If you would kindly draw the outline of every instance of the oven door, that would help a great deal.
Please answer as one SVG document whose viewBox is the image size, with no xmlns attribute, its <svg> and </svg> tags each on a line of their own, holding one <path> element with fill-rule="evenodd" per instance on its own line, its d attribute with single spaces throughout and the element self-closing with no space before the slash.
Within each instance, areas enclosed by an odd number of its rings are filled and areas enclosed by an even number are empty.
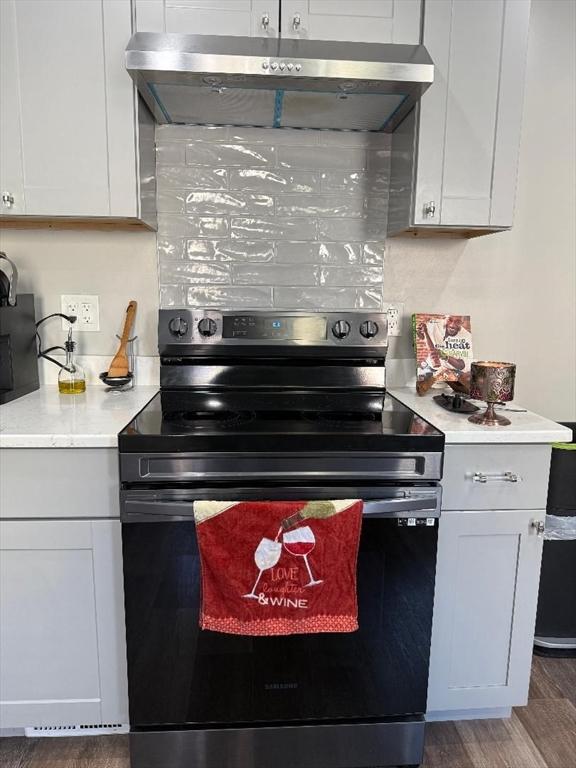
<svg viewBox="0 0 576 768">
<path fill-rule="evenodd" d="M 365 502 L 358 562 L 359 631 L 348 633 L 258 637 L 223 634 L 199 629 L 200 565 L 192 507 L 194 499 L 258 499 L 256 490 L 191 489 L 169 490 L 128 490 L 122 492 L 122 524 L 129 684 L 130 719 L 132 730 L 173 726 L 196 728 L 253 724 L 341 722 L 423 714 L 426 707 L 439 511 L 439 488 L 432 485 L 421 487 L 334 488 L 300 487 L 260 490 L 260 498 L 302 499 L 323 498 L 363 498 Z"/>
</svg>

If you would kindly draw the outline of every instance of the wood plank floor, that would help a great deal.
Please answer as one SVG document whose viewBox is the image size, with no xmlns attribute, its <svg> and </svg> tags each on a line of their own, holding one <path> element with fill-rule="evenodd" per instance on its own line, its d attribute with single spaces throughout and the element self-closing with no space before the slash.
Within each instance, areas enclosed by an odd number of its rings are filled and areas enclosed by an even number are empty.
<svg viewBox="0 0 576 768">
<path fill-rule="evenodd" d="M 421 768 L 576 768 L 576 659 L 547 659 L 534 656 L 529 703 L 527 707 L 515 709 L 510 720 L 483 720 L 448 723 L 433 723 L 428 726 L 425 760 Z M 11 738 L 0 739 L 0 767 L 5 768 L 129 768 L 127 736 L 108 736 L 102 737 L 39 739 Z"/>
</svg>

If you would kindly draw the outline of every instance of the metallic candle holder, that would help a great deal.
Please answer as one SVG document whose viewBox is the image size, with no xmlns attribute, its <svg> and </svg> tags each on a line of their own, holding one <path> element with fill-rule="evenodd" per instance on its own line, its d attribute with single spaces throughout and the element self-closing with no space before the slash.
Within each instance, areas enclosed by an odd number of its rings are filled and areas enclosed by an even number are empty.
<svg viewBox="0 0 576 768">
<path fill-rule="evenodd" d="M 486 402 L 488 407 L 484 413 L 471 415 L 468 420 L 473 423 L 488 426 L 505 426 L 511 424 L 510 420 L 495 413 L 494 408 L 495 404 L 513 400 L 516 365 L 512 363 L 488 361 L 481 361 L 471 363 L 471 372 L 470 395 L 472 399 L 482 400 Z"/>
</svg>

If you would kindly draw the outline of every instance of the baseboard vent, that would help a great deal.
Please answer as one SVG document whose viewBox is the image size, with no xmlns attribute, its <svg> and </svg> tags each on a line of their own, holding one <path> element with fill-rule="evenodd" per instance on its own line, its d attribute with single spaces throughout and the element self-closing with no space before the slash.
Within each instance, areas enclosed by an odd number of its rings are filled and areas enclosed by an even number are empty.
<svg viewBox="0 0 576 768">
<path fill-rule="evenodd" d="M 29 738 L 50 737 L 66 737 L 85 736 L 129 733 L 129 726 L 122 724 L 82 724 L 80 725 L 58 725 L 52 726 L 30 727 L 25 728 L 25 736 Z"/>
</svg>

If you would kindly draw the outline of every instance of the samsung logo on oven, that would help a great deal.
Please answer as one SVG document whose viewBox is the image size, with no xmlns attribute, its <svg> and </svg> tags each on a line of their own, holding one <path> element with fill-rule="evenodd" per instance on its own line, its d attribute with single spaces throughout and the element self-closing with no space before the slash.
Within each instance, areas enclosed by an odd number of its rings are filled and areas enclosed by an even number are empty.
<svg viewBox="0 0 576 768">
<path fill-rule="evenodd" d="M 283 690 L 294 689 L 298 688 L 298 683 L 265 683 L 264 686 L 265 690 Z"/>
</svg>

